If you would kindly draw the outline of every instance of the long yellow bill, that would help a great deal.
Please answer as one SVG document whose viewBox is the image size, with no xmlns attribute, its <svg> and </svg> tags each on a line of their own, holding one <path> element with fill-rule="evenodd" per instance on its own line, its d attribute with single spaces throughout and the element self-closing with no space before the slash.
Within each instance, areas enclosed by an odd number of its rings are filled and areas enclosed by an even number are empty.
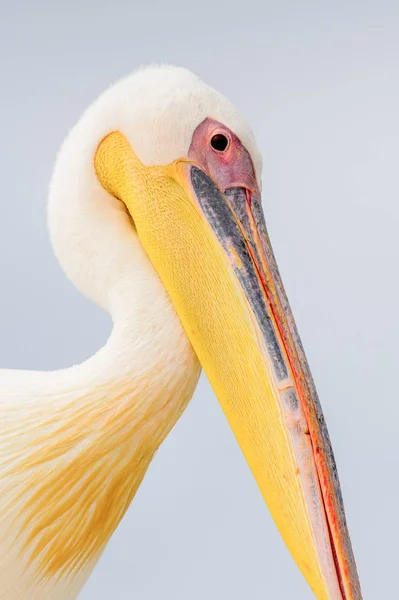
<svg viewBox="0 0 399 600">
<path fill-rule="evenodd" d="M 108 191 L 124 202 L 133 220 L 141 242 L 167 290 L 189 338 L 231 426 L 279 530 L 293 557 L 319 600 L 361 600 L 361 593 L 345 517 L 335 462 L 321 408 L 278 271 L 266 229 L 259 195 L 253 190 L 237 185 L 221 190 L 199 164 L 186 158 L 165 167 L 146 167 L 139 160 L 122 134 L 115 132 L 104 138 L 98 149 L 95 163 L 98 179 Z"/>
</svg>

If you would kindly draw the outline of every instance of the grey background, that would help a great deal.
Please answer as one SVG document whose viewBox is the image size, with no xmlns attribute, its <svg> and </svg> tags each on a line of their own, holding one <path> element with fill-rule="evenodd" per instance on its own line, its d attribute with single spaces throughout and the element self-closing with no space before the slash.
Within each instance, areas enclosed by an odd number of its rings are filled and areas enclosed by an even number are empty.
<svg viewBox="0 0 399 600">
<path fill-rule="evenodd" d="M 398 339 L 399 327 L 398 242 L 399 38 L 399 4 L 395 1 L 234 2 L 124 1 L 15 2 L 0 0 L 1 143 L 0 148 L 1 197 L 0 238 L 0 365 L 9 368 L 56 369 L 85 359 L 104 342 L 110 329 L 110 318 L 79 295 L 65 279 L 52 254 L 47 237 L 45 213 L 47 187 L 57 147 L 83 110 L 107 85 L 143 63 L 166 62 L 187 66 L 228 96 L 245 113 L 255 131 L 264 157 L 264 200 L 269 229 L 287 290 L 321 397 L 336 453 L 351 533 L 366 599 L 397 598 L 398 474 Z M 280 539 L 207 381 L 203 377 L 190 407 L 162 447 L 134 501 L 81 596 L 82 600 L 156 599 L 306 599 L 312 596 Z"/>
</svg>

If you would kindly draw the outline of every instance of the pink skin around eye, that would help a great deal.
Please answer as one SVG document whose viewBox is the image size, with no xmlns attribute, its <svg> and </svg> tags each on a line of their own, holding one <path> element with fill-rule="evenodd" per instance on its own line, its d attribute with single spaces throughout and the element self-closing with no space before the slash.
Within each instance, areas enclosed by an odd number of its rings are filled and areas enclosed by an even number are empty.
<svg viewBox="0 0 399 600">
<path fill-rule="evenodd" d="M 212 179 L 222 192 L 231 187 L 240 187 L 248 189 L 251 193 L 259 198 L 260 194 L 251 158 L 248 152 L 239 139 L 234 133 L 222 124 L 210 118 L 207 118 L 195 129 L 187 156 L 197 163 Z M 212 136 L 222 134 L 227 138 L 228 144 L 225 150 L 219 151 L 214 149 L 211 144 Z"/>
</svg>

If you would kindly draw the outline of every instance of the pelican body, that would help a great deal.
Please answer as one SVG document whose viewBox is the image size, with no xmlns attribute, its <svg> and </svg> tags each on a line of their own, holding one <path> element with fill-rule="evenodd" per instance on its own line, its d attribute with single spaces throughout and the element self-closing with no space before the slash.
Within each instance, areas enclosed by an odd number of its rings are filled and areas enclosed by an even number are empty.
<svg viewBox="0 0 399 600">
<path fill-rule="evenodd" d="M 110 88 L 89 108 L 67 138 L 57 158 L 49 193 L 48 220 L 53 249 L 65 272 L 78 289 L 112 315 L 114 329 L 104 347 L 85 363 L 55 372 L 0 371 L 0 600 L 64 600 L 75 599 L 133 498 L 158 447 L 184 411 L 196 387 L 201 367 L 206 373 L 286 545 L 318 600 L 361 600 L 361 592 L 345 516 L 335 462 L 324 418 L 269 240 L 261 204 L 261 158 L 252 133 L 241 115 L 225 98 L 185 69 L 170 67 L 143 68 Z"/>
</svg>

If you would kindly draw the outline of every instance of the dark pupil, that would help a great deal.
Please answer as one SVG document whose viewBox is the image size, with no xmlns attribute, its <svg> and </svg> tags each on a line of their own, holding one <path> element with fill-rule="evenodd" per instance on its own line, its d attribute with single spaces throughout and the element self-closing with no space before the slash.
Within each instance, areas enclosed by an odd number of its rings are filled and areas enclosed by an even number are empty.
<svg viewBox="0 0 399 600">
<path fill-rule="evenodd" d="M 217 134 L 213 136 L 211 140 L 211 144 L 214 149 L 218 151 L 224 151 L 226 148 L 228 144 L 228 140 L 226 136 L 222 134 Z"/>
</svg>

